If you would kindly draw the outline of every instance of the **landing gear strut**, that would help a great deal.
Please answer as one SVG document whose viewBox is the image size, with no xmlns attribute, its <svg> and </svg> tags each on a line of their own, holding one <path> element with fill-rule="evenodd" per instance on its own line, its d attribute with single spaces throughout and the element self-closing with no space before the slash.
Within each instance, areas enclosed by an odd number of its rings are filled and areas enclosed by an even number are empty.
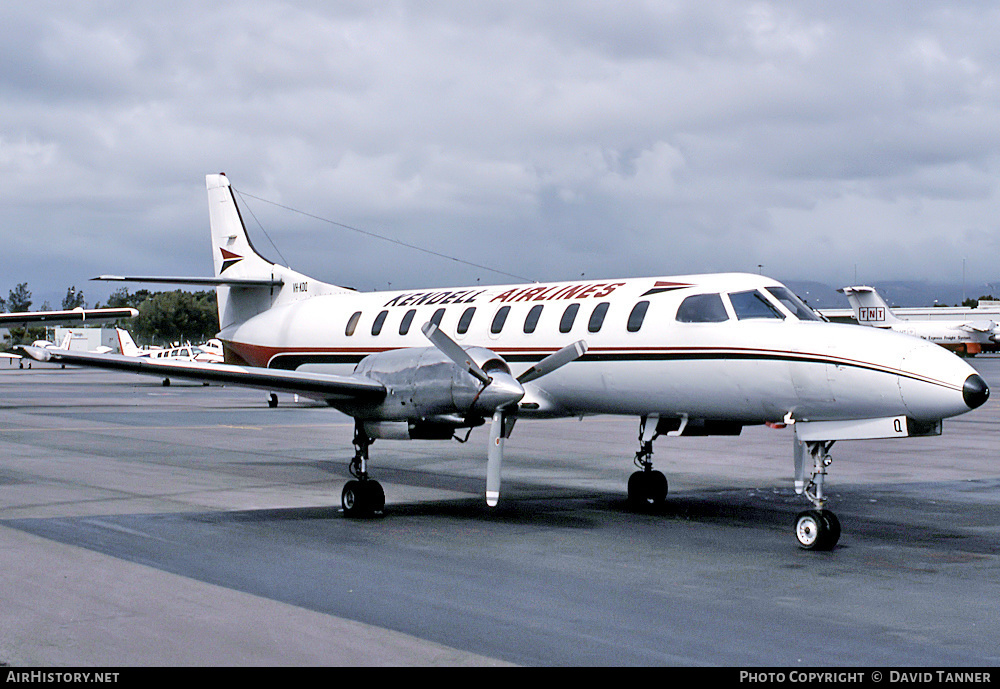
<svg viewBox="0 0 1000 689">
<path fill-rule="evenodd" d="M 346 482 L 342 492 L 342 508 L 345 516 L 354 518 L 371 516 L 384 510 L 385 502 L 385 493 L 379 482 L 370 478 L 367 471 L 368 449 L 374 439 L 368 436 L 360 422 L 356 422 L 353 444 L 356 450 L 355 455 L 350 464 L 350 473 L 356 479 Z"/>
<path fill-rule="evenodd" d="M 824 484 L 828 466 L 833 462 L 829 452 L 835 441 L 801 441 L 795 438 L 795 489 L 797 494 L 803 494 L 812 502 L 814 509 L 801 512 L 797 515 L 795 525 L 795 534 L 800 546 L 807 550 L 830 550 L 838 543 L 841 532 L 840 522 L 833 512 L 825 509 Z M 813 459 L 813 468 L 810 481 L 807 485 L 804 480 L 804 458 L 806 450 Z"/>
<path fill-rule="evenodd" d="M 634 463 L 640 470 L 633 473 L 630 477 L 628 483 L 628 502 L 632 509 L 641 510 L 659 507 L 665 501 L 668 491 L 668 481 L 662 472 L 654 470 L 652 465 L 653 441 L 660 435 L 656 429 L 658 419 L 656 415 L 640 417 L 639 439 L 640 447 L 635 456 Z"/>
</svg>

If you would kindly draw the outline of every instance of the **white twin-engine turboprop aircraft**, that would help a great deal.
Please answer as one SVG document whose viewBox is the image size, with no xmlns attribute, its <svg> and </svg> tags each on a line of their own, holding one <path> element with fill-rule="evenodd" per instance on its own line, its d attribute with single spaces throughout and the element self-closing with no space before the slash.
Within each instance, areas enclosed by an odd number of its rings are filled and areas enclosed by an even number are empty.
<svg viewBox="0 0 1000 689">
<path fill-rule="evenodd" d="M 498 503 L 504 442 L 517 420 L 598 414 L 632 415 L 639 418 L 638 468 L 628 482 L 629 501 L 638 506 L 657 505 L 667 497 L 667 479 L 652 467 L 652 445 L 657 436 L 738 435 L 745 424 L 794 423 L 795 485 L 815 506 L 797 516 L 794 531 L 802 548 L 832 549 L 841 534 L 837 517 L 825 508 L 824 483 L 832 444 L 837 440 L 939 435 L 942 420 L 980 407 L 990 395 L 985 381 L 964 361 L 934 344 L 900 334 L 825 322 L 780 283 L 754 274 L 720 274 L 362 293 L 320 282 L 262 258 L 250 244 L 226 176 L 207 176 L 215 278 L 156 278 L 101 276 L 106 279 L 217 286 L 220 323 L 227 364 L 154 361 L 115 356 L 25 349 L 39 358 L 291 392 L 320 399 L 355 418 L 353 477 L 342 490 L 343 513 L 361 517 L 384 509 L 384 490 L 369 474 L 369 446 L 377 439 L 450 439 L 460 430 L 489 424 L 485 496 L 489 506 Z M 806 480 L 806 455 L 812 459 L 811 480 Z"/>
</svg>

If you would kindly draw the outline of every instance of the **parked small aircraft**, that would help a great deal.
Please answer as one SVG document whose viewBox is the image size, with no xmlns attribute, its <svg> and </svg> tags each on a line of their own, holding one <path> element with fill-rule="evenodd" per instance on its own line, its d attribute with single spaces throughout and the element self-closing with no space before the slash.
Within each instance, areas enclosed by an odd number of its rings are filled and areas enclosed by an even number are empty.
<svg viewBox="0 0 1000 689">
<path fill-rule="evenodd" d="M 121 329 L 116 329 L 121 353 L 126 356 L 137 357 L 144 357 L 154 360 L 168 359 L 182 361 L 195 361 L 207 363 L 223 363 L 224 359 L 221 342 L 214 339 L 200 345 L 179 344 L 168 347 L 161 347 L 145 349 L 138 346 L 128 331 Z"/>
<path fill-rule="evenodd" d="M 963 355 L 973 356 L 984 351 L 996 351 L 1000 345 L 1000 323 L 990 320 L 977 320 L 899 319 L 892 310 L 872 286 L 848 286 L 837 291 L 846 295 L 854 312 L 854 317 L 860 324 L 888 329 L 927 340 Z"/>
<path fill-rule="evenodd" d="M 518 420 L 601 414 L 639 417 L 637 468 L 628 481 L 629 502 L 639 507 L 662 504 L 669 490 L 666 477 L 652 468 L 653 440 L 663 436 L 738 435 L 746 424 L 794 424 L 794 485 L 814 506 L 796 516 L 794 531 L 801 548 L 831 549 L 840 537 L 839 519 L 826 506 L 825 486 L 831 445 L 840 440 L 940 435 L 943 419 L 981 407 L 990 395 L 986 383 L 968 364 L 938 346 L 894 332 L 825 322 L 781 283 L 755 274 L 721 274 L 426 289 L 363 293 L 319 281 L 264 259 L 251 245 L 226 176 L 207 176 L 215 277 L 103 276 L 99 279 L 216 285 L 225 365 L 24 349 L 37 358 L 164 376 L 180 377 L 291 392 L 320 399 L 355 418 L 353 476 L 341 493 L 346 516 L 366 516 L 384 510 L 385 493 L 369 473 L 369 448 L 376 439 L 449 439 L 461 432 L 488 423 L 485 497 L 491 507 L 499 501 L 504 443 Z M 806 481 L 806 457 L 812 461 L 811 479 Z"/>
</svg>

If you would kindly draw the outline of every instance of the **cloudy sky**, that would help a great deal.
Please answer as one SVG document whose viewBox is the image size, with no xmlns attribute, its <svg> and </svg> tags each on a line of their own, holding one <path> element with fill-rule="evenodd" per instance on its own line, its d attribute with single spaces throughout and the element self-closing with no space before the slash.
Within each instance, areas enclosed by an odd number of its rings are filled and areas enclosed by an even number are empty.
<svg viewBox="0 0 1000 689">
<path fill-rule="evenodd" d="M 205 174 L 225 171 L 238 191 L 255 244 L 269 257 L 325 281 L 364 289 L 511 282 L 511 275 L 537 280 L 761 270 L 783 280 L 817 280 L 836 287 L 858 280 L 909 279 L 956 282 L 963 279 L 1000 283 L 1000 9 L 992 2 L 591 2 L 580 0 L 533 2 L 263 2 L 55 2 L 3 3 L 0 15 L 0 296 L 20 282 L 57 303 L 71 284 L 83 288 L 91 304 L 114 287 L 86 281 L 99 273 L 210 274 Z M 342 225 L 393 238 L 508 275 L 376 240 Z"/>
</svg>

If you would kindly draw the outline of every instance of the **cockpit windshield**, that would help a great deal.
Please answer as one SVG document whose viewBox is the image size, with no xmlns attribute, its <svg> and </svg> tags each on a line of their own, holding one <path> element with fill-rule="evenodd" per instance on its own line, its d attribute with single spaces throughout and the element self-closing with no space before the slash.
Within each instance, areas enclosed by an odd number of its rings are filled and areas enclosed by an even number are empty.
<svg viewBox="0 0 1000 689">
<path fill-rule="evenodd" d="M 784 315 L 760 292 L 756 290 L 738 292 L 729 294 L 730 301 L 739 320 L 764 319 L 784 319 Z"/>
<path fill-rule="evenodd" d="M 688 323 L 714 323 L 727 321 L 729 317 L 722 300 L 720 294 L 701 294 L 687 297 L 681 304 L 676 315 L 677 321 Z"/>
<path fill-rule="evenodd" d="M 820 321 L 824 319 L 820 316 L 791 291 L 785 287 L 781 286 L 767 287 L 766 290 L 773 296 L 799 320 L 804 321 Z"/>
</svg>

